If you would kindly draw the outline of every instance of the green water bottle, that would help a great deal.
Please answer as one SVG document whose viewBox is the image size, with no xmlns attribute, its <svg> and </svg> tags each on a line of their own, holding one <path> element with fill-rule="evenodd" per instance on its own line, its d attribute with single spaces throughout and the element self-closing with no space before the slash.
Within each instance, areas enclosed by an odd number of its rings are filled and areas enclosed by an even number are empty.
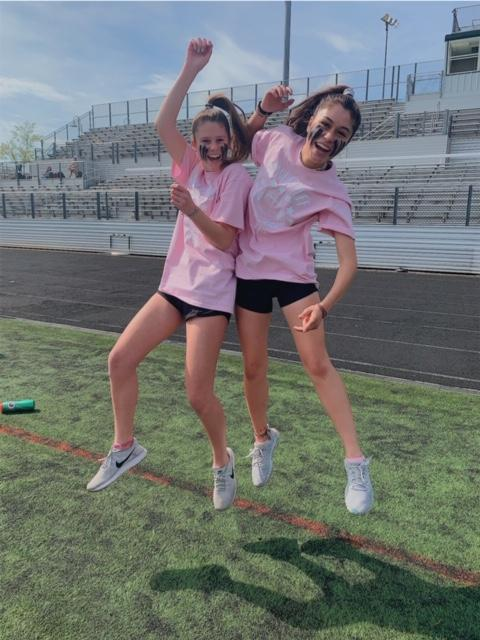
<svg viewBox="0 0 480 640">
<path fill-rule="evenodd" d="M 0 403 L 0 413 L 15 413 L 33 411 L 35 410 L 35 400 L 29 399 L 23 399 L 25 400 L 11 401 L 7 401 Z"/>
</svg>

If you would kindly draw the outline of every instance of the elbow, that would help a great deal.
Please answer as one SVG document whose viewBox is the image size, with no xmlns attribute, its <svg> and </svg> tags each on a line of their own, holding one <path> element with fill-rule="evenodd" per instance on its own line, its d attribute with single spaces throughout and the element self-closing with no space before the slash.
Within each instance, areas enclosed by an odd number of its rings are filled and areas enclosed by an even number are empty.
<svg viewBox="0 0 480 640">
<path fill-rule="evenodd" d="M 353 279 L 358 271 L 358 263 L 356 255 L 344 260 L 340 262 L 340 268 L 342 272 L 348 275 L 349 279 Z"/>
<path fill-rule="evenodd" d="M 163 140 L 165 134 L 171 126 L 166 122 L 164 117 L 160 112 L 156 117 L 154 123 L 154 125 L 157 135 Z"/>
<path fill-rule="evenodd" d="M 157 135 L 161 138 L 163 137 L 164 125 L 161 121 L 159 117 L 156 118 L 154 124 Z"/>
<path fill-rule="evenodd" d="M 358 262 L 356 258 L 356 256 L 352 261 L 350 268 L 350 271 L 352 280 L 354 279 L 357 273 L 358 269 Z"/>
<path fill-rule="evenodd" d="M 233 239 L 235 238 L 227 237 L 225 238 L 221 238 L 212 243 L 215 247 L 221 251 L 225 252 L 229 250 L 232 245 Z"/>
<path fill-rule="evenodd" d="M 219 242 L 215 245 L 217 249 L 222 250 L 220 251 L 226 252 L 230 247 L 232 243 L 230 242 L 232 241 L 222 241 L 220 242 Z"/>
</svg>

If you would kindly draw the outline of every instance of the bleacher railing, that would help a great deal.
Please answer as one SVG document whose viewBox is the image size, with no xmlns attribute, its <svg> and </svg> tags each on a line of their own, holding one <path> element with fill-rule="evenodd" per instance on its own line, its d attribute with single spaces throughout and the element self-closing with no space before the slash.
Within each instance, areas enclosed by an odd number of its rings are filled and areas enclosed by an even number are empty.
<svg viewBox="0 0 480 640">
<path fill-rule="evenodd" d="M 67 146 L 56 148 L 54 158 L 75 156 L 93 161 L 97 159 L 109 159 L 114 164 L 119 164 L 121 159 L 129 157 L 137 164 L 139 157 L 148 156 L 161 163 L 161 154 L 166 151 L 165 147 L 152 131 L 150 135 L 151 139 L 147 139 L 149 134 L 138 135 L 136 139 L 129 141 L 112 139 L 108 142 L 88 142 L 88 139 L 74 140 Z M 446 111 L 440 112 L 425 112 L 418 114 L 404 114 L 396 113 L 383 120 L 374 127 L 371 121 L 364 119 L 356 136 L 355 140 L 370 140 L 429 135 L 447 135 L 450 130 L 452 115 Z M 469 132 L 475 133 L 473 125 L 469 125 Z M 476 124 L 478 130 L 480 124 Z"/>
<path fill-rule="evenodd" d="M 414 63 L 369 69 L 292 79 L 290 81 L 296 100 L 300 101 L 324 85 L 344 83 L 354 88 L 357 101 L 362 102 L 385 99 L 403 102 L 413 95 L 440 91 L 443 77 L 444 60 L 435 60 Z M 79 138 L 83 133 L 99 128 L 153 122 L 164 98 L 160 96 L 93 105 L 89 111 L 80 116 L 76 116 L 67 124 L 45 136 L 36 150 L 35 158 L 56 157 L 56 148 L 66 145 Z M 202 108 L 211 94 L 220 92 L 226 94 L 246 112 L 252 112 L 258 101 L 269 88 L 281 80 L 272 81 L 248 85 L 189 92 L 183 103 L 179 119 L 190 119 Z"/>
<path fill-rule="evenodd" d="M 0 211 L 3 218 L 45 218 L 119 220 L 124 222 L 143 221 L 166 221 L 175 219 L 177 211 L 170 203 L 168 188 L 152 190 L 125 189 L 73 191 L 38 190 L 29 193 L 2 191 Z M 360 223 L 380 223 L 396 225 L 411 223 L 449 223 L 468 226 L 480 224 L 480 185 L 466 183 L 454 189 L 413 185 L 379 187 L 365 184 L 363 188 L 350 191 L 354 207 L 354 220 Z"/>
</svg>

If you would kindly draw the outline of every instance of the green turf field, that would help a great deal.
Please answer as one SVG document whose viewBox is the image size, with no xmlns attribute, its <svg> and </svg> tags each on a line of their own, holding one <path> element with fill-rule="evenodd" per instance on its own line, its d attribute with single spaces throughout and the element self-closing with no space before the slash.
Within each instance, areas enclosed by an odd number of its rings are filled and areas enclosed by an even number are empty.
<svg viewBox="0 0 480 640">
<path fill-rule="evenodd" d="M 251 486 L 248 453 L 251 444 L 250 429 L 243 400 L 240 357 L 223 354 L 219 365 L 217 388 L 229 418 L 229 442 L 237 456 L 238 498 L 271 508 L 270 514 L 286 514 L 327 524 L 332 535 L 324 539 L 307 530 L 237 507 L 217 514 L 202 489 L 211 487 L 209 444 L 194 414 L 187 405 L 183 389 L 183 346 L 163 344 L 140 368 L 141 395 L 137 419 L 139 439 L 149 452 L 140 469 L 173 479 L 170 487 L 129 474 L 101 493 L 89 494 L 84 487 L 97 468 L 96 462 L 0 432 L 0 640 L 151 640 L 155 639 L 228 640 L 365 640 L 480 640 L 480 494 L 480 395 L 386 381 L 353 374 L 344 374 L 365 452 L 373 458 L 371 469 L 377 498 L 375 509 L 364 518 L 348 514 L 343 503 L 344 477 L 341 446 L 300 365 L 271 363 L 271 421 L 282 433 L 271 483 L 261 490 Z M 1 400 L 34 397 L 39 411 L 33 414 L 0 416 L 0 423 L 104 455 L 110 446 L 112 421 L 106 361 L 114 336 L 5 320 L 0 323 Z M 357 548 L 335 536 L 335 532 L 346 532 L 394 550 L 467 572 L 468 584 L 444 577 L 390 554 L 374 553 L 369 545 Z"/>
</svg>

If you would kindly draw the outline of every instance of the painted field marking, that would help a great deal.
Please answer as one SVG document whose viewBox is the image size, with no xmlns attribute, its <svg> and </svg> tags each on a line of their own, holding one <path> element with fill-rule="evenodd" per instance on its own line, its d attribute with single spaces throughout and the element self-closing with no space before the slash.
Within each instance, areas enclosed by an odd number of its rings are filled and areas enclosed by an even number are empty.
<svg viewBox="0 0 480 640">
<path fill-rule="evenodd" d="M 355 535 L 343 530 L 338 530 L 324 523 L 292 514 L 275 510 L 263 504 L 237 498 L 234 503 L 235 507 L 272 520 L 288 524 L 296 528 L 307 531 L 319 537 L 339 540 L 359 549 L 366 551 L 397 561 L 402 562 L 467 586 L 480 586 L 480 572 L 471 571 L 438 562 L 432 559 L 372 540 L 364 536 Z M 33 433 L 22 429 L 4 424 L 0 424 L 0 434 L 15 437 L 30 443 L 42 445 L 90 461 L 98 462 L 102 456 L 82 448 L 76 447 L 65 441 L 60 441 Z M 180 481 L 165 475 L 159 475 L 133 468 L 128 473 L 162 486 L 170 486 L 203 496 L 211 496 L 211 490 L 185 481 Z"/>
</svg>

